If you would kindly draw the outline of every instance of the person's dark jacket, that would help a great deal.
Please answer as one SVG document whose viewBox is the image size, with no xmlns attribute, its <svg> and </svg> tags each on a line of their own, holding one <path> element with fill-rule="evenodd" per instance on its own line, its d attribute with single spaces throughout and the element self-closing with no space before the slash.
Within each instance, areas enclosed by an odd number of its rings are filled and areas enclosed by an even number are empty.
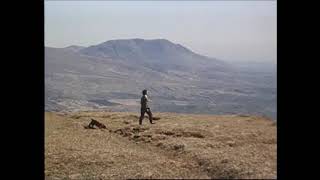
<svg viewBox="0 0 320 180">
<path fill-rule="evenodd" d="M 149 108 L 148 104 L 149 100 L 147 96 L 148 95 L 143 95 L 141 98 L 141 109 L 145 109 Z"/>
</svg>

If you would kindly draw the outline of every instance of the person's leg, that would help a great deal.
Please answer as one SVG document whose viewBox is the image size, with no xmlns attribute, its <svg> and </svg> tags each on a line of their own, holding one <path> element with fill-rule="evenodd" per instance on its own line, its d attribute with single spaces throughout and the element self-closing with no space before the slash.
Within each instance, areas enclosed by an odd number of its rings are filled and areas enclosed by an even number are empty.
<svg viewBox="0 0 320 180">
<path fill-rule="evenodd" d="M 145 110 L 141 109 L 141 114 L 139 120 L 139 125 L 142 125 L 142 121 L 144 118 Z"/>
<path fill-rule="evenodd" d="M 153 124 L 152 119 L 153 121 L 153 118 L 152 113 L 150 109 L 147 110 L 147 115 L 148 113 L 150 123 Z"/>
</svg>

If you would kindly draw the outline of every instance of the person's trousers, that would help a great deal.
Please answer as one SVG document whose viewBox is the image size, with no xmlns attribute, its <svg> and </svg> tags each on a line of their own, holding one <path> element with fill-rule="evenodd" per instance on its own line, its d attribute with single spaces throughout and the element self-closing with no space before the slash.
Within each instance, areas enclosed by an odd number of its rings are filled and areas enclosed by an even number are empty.
<svg viewBox="0 0 320 180">
<path fill-rule="evenodd" d="M 144 120 L 144 114 L 147 113 L 148 114 L 150 123 L 152 123 L 152 113 L 150 109 L 151 108 L 147 108 L 145 109 L 141 109 L 141 115 L 139 121 L 140 126 L 142 123 L 143 118 Z"/>
</svg>

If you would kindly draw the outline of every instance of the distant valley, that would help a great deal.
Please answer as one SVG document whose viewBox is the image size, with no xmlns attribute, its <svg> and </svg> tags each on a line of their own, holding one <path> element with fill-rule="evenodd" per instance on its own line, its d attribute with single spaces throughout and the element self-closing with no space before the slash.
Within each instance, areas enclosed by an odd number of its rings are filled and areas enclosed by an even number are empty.
<svg viewBox="0 0 320 180">
<path fill-rule="evenodd" d="M 151 107 L 154 112 L 171 112 L 201 114 L 248 114 L 263 115 L 276 119 L 277 108 L 276 65 L 268 65 L 256 63 L 228 63 L 219 59 L 204 56 L 196 53 L 182 45 L 163 39 L 146 40 L 142 39 L 123 39 L 119 40 L 112 40 L 89 47 L 71 46 L 64 48 L 45 47 L 45 111 L 54 111 L 101 110 L 139 112 L 139 101 L 142 89 L 148 89 L 152 100 Z"/>
</svg>

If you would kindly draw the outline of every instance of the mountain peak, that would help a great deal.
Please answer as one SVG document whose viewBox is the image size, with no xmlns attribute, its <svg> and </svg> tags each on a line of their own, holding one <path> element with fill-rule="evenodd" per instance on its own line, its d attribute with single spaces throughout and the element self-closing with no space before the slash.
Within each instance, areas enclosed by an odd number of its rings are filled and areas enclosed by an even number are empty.
<svg viewBox="0 0 320 180">
<path fill-rule="evenodd" d="M 145 42 L 154 42 L 169 43 L 174 44 L 174 43 L 166 39 L 148 39 L 136 38 L 133 38 L 129 39 L 116 39 L 108 40 L 100 44 L 116 43 L 127 42 L 136 42 L 140 43 Z"/>
</svg>

